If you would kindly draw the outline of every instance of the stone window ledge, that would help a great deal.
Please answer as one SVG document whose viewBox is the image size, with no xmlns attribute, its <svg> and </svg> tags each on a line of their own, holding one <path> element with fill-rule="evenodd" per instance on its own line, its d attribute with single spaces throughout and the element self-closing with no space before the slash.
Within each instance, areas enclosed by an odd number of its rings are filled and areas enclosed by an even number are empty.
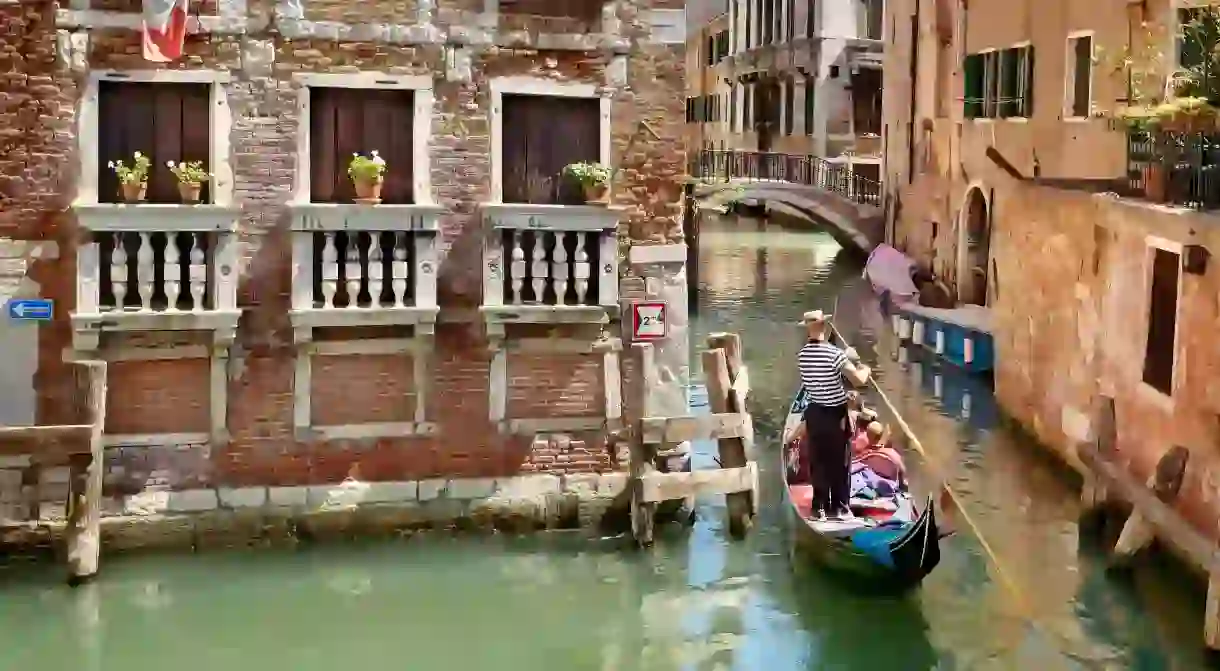
<svg viewBox="0 0 1220 671">
<path fill-rule="evenodd" d="M 205 204 L 103 203 L 77 203 L 71 207 L 81 227 L 90 231 L 105 232 L 158 232 L 175 231 L 234 232 L 241 214 L 241 207 Z"/>
<path fill-rule="evenodd" d="M 480 311 L 486 322 L 498 324 L 526 323 L 537 324 L 542 323 L 565 324 L 610 324 L 612 313 L 616 318 L 618 306 L 552 305 L 533 305 L 482 306 Z"/>
<path fill-rule="evenodd" d="M 439 312 L 439 307 L 419 307 L 406 306 L 402 307 L 314 308 L 292 309 L 289 314 L 292 325 L 299 334 L 320 327 L 410 326 L 414 326 L 422 333 L 433 333 Z M 308 341 L 310 338 L 299 335 L 297 340 Z"/>
<path fill-rule="evenodd" d="M 425 233 L 435 233 L 439 231 L 439 219 L 447 211 L 442 206 L 431 204 L 387 204 L 371 205 L 336 203 L 290 203 L 289 208 L 292 214 L 292 230 L 308 232 L 313 231 L 405 231 Z"/>
<path fill-rule="evenodd" d="M 497 229 L 592 231 L 615 229 L 620 221 L 626 216 L 627 208 L 615 206 L 572 205 L 498 203 L 480 203 L 478 208 L 489 228 Z"/>
<path fill-rule="evenodd" d="M 215 346 L 228 347 L 234 340 L 241 310 L 206 310 L 197 312 L 181 311 L 148 312 L 144 311 L 112 311 L 87 313 L 75 312 L 70 317 L 73 329 L 73 348 L 79 351 L 98 350 L 101 332 L 177 331 L 212 331 Z"/>
</svg>

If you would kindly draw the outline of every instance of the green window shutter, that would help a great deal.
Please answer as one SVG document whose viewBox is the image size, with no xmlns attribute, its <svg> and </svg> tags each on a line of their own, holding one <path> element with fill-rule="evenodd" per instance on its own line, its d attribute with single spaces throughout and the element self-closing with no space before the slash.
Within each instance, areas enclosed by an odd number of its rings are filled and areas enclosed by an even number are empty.
<svg viewBox="0 0 1220 671">
<path fill-rule="evenodd" d="M 975 54 L 966 57 L 964 64 L 964 114 L 966 118 L 971 119 L 981 116 L 982 108 L 983 82 L 983 63 L 981 55 Z"/>
<path fill-rule="evenodd" d="M 1022 111 L 1021 116 L 1028 118 L 1032 118 L 1034 110 L 1034 78 L 1035 70 L 1034 49 L 1031 45 L 1025 48 L 1025 72 L 1023 73 L 1024 81 L 1022 103 Z"/>
</svg>

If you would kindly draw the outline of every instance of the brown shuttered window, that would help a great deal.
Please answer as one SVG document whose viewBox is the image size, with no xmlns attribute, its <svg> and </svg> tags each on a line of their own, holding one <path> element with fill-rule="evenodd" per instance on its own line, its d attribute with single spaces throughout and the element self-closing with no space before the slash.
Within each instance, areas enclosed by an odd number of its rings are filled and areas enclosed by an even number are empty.
<svg viewBox="0 0 1220 671">
<path fill-rule="evenodd" d="M 581 162 L 598 162 L 600 158 L 600 101 L 596 99 L 523 95 L 504 95 L 502 101 L 503 152 L 502 157 L 503 201 L 507 203 L 564 204 L 583 204 L 584 198 L 578 186 L 563 178 L 563 170 L 569 164 Z"/>
<path fill-rule="evenodd" d="M 112 161 L 121 160 L 130 167 L 135 151 L 149 156 L 151 161 L 146 200 L 153 203 L 180 203 L 176 179 L 166 165 L 167 161 L 200 161 L 209 172 L 213 167 L 208 164 L 210 151 L 209 86 L 204 84 L 135 83 L 103 81 L 99 87 L 98 116 L 99 188 L 98 197 L 101 202 L 121 202 L 118 178 L 108 164 Z M 205 184 L 201 196 L 201 202 L 210 202 L 209 185 Z"/>
<path fill-rule="evenodd" d="M 499 0 L 499 12 L 506 14 L 527 15 L 587 19 L 595 18 L 600 14 L 602 5 L 600 2 L 594 2 L 590 0 Z"/>
<path fill-rule="evenodd" d="M 355 197 L 354 186 L 346 171 L 355 152 L 368 156 L 375 149 L 388 164 L 381 195 L 385 204 L 409 204 L 414 202 L 413 183 L 413 92 L 408 90 L 361 89 L 315 87 L 310 89 L 310 186 L 312 202 L 351 202 Z"/>
<path fill-rule="evenodd" d="M 1153 256 L 1148 323 L 1148 328 L 1143 375 L 1143 381 L 1164 394 L 1172 395 L 1174 365 L 1174 347 L 1176 332 L 1176 320 L 1178 308 L 1178 287 L 1181 262 L 1180 254 L 1157 248 Z"/>
</svg>

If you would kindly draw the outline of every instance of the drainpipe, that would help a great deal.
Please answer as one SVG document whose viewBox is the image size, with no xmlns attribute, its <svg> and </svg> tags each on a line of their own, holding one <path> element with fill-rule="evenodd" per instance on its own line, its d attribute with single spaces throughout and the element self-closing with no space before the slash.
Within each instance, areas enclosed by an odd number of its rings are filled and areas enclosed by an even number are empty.
<svg viewBox="0 0 1220 671">
<path fill-rule="evenodd" d="M 915 136 L 917 104 L 917 79 L 919 70 L 920 6 L 921 0 L 914 0 L 914 12 L 911 18 L 911 51 L 909 61 L 909 119 L 907 129 L 908 133 L 907 170 L 908 185 L 913 184 L 913 179 L 915 172 Z"/>
</svg>

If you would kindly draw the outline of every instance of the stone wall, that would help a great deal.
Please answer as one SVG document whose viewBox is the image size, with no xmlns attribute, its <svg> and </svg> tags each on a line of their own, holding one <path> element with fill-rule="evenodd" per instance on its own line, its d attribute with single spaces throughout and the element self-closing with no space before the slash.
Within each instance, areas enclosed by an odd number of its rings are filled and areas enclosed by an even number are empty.
<svg viewBox="0 0 1220 671">
<path fill-rule="evenodd" d="M 1220 242 L 1215 229 L 1220 217 L 1151 205 L 1109 196 L 1096 196 L 1025 186 L 1004 201 L 1008 216 L 1019 216 L 1024 226 L 999 231 L 996 240 L 1001 289 L 994 309 L 997 350 L 996 393 L 1003 407 L 1069 463 L 1075 464 L 1074 445 L 1094 436 L 1094 400 L 1101 394 L 1115 399 L 1119 458 L 1140 482 L 1147 479 L 1164 453 L 1176 444 L 1192 452 L 1177 509 L 1209 538 L 1220 538 L 1220 460 L 1214 448 L 1220 440 L 1220 396 L 1214 383 L 1220 362 L 1213 332 L 1220 321 L 1220 269 L 1210 262 L 1204 275 L 1181 274 L 1173 394 L 1164 395 L 1143 382 L 1151 275 L 1151 246 L 1155 244 L 1201 245 L 1214 250 Z"/>
<path fill-rule="evenodd" d="M 482 225 L 474 206 L 490 199 L 489 77 L 519 75 L 594 84 L 612 99 L 612 162 L 621 167 L 613 197 L 628 214 L 621 228 L 621 246 L 680 242 L 684 48 L 658 10 L 681 11 L 681 3 L 640 0 L 598 4 L 592 22 L 489 14 L 488 3 L 459 0 L 351 4 L 332 0 L 305 3 L 227 0 L 199 6 L 184 57 L 166 68 L 224 70 L 232 123 L 229 133 L 235 202 L 242 207 L 239 305 L 243 313 L 229 368 L 227 441 L 109 449 L 107 487 L 118 495 L 154 488 L 199 490 L 244 486 L 321 486 L 351 477 L 364 480 L 412 482 L 428 478 L 511 478 L 521 472 L 556 476 L 618 469 L 601 430 L 550 439 L 502 435 L 488 420 L 489 353 L 480 318 Z M 393 439 L 319 441 L 293 434 L 293 369 L 296 352 L 287 315 L 291 285 L 287 203 L 292 195 L 297 132 L 295 73 L 349 73 L 428 74 L 435 79 L 430 178 L 435 202 L 446 210 L 441 225 L 440 314 L 431 374 L 436 436 Z M 76 83 L 93 70 L 155 70 L 141 58 L 137 3 L 93 4 L 91 9 L 62 8 L 58 36 L 50 24 L 54 5 L 0 5 L 7 23 L 0 55 L 20 51 L 33 64 L 5 97 L 0 115 L 9 114 L 15 94 L 39 103 L 38 124 L 24 124 L 38 139 L 25 141 L 43 162 L 0 158 L 5 195 L 21 185 L 20 221 L 38 223 L 21 231 L 62 241 L 66 254 L 40 263 L 44 295 L 57 299 L 57 321 L 42 330 L 39 423 L 56 423 L 57 409 L 72 398 L 61 353 L 72 343 L 66 317 L 74 302 L 76 225 L 62 210 L 74 195 Z M 187 361 L 131 363 L 115 366 L 110 385 L 111 432 L 177 433 L 192 430 L 205 416 L 206 374 Z M 511 408 L 546 418 L 584 412 L 600 403 L 601 374 L 587 362 L 559 357 L 517 362 Z M 359 373 L 385 369 L 376 361 L 352 361 L 324 377 L 350 388 L 327 388 L 325 413 L 377 421 L 378 395 L 403 396 L 411 391 Z M 40 30 L 12 28 L 18 19 Z"/>
</svg>

